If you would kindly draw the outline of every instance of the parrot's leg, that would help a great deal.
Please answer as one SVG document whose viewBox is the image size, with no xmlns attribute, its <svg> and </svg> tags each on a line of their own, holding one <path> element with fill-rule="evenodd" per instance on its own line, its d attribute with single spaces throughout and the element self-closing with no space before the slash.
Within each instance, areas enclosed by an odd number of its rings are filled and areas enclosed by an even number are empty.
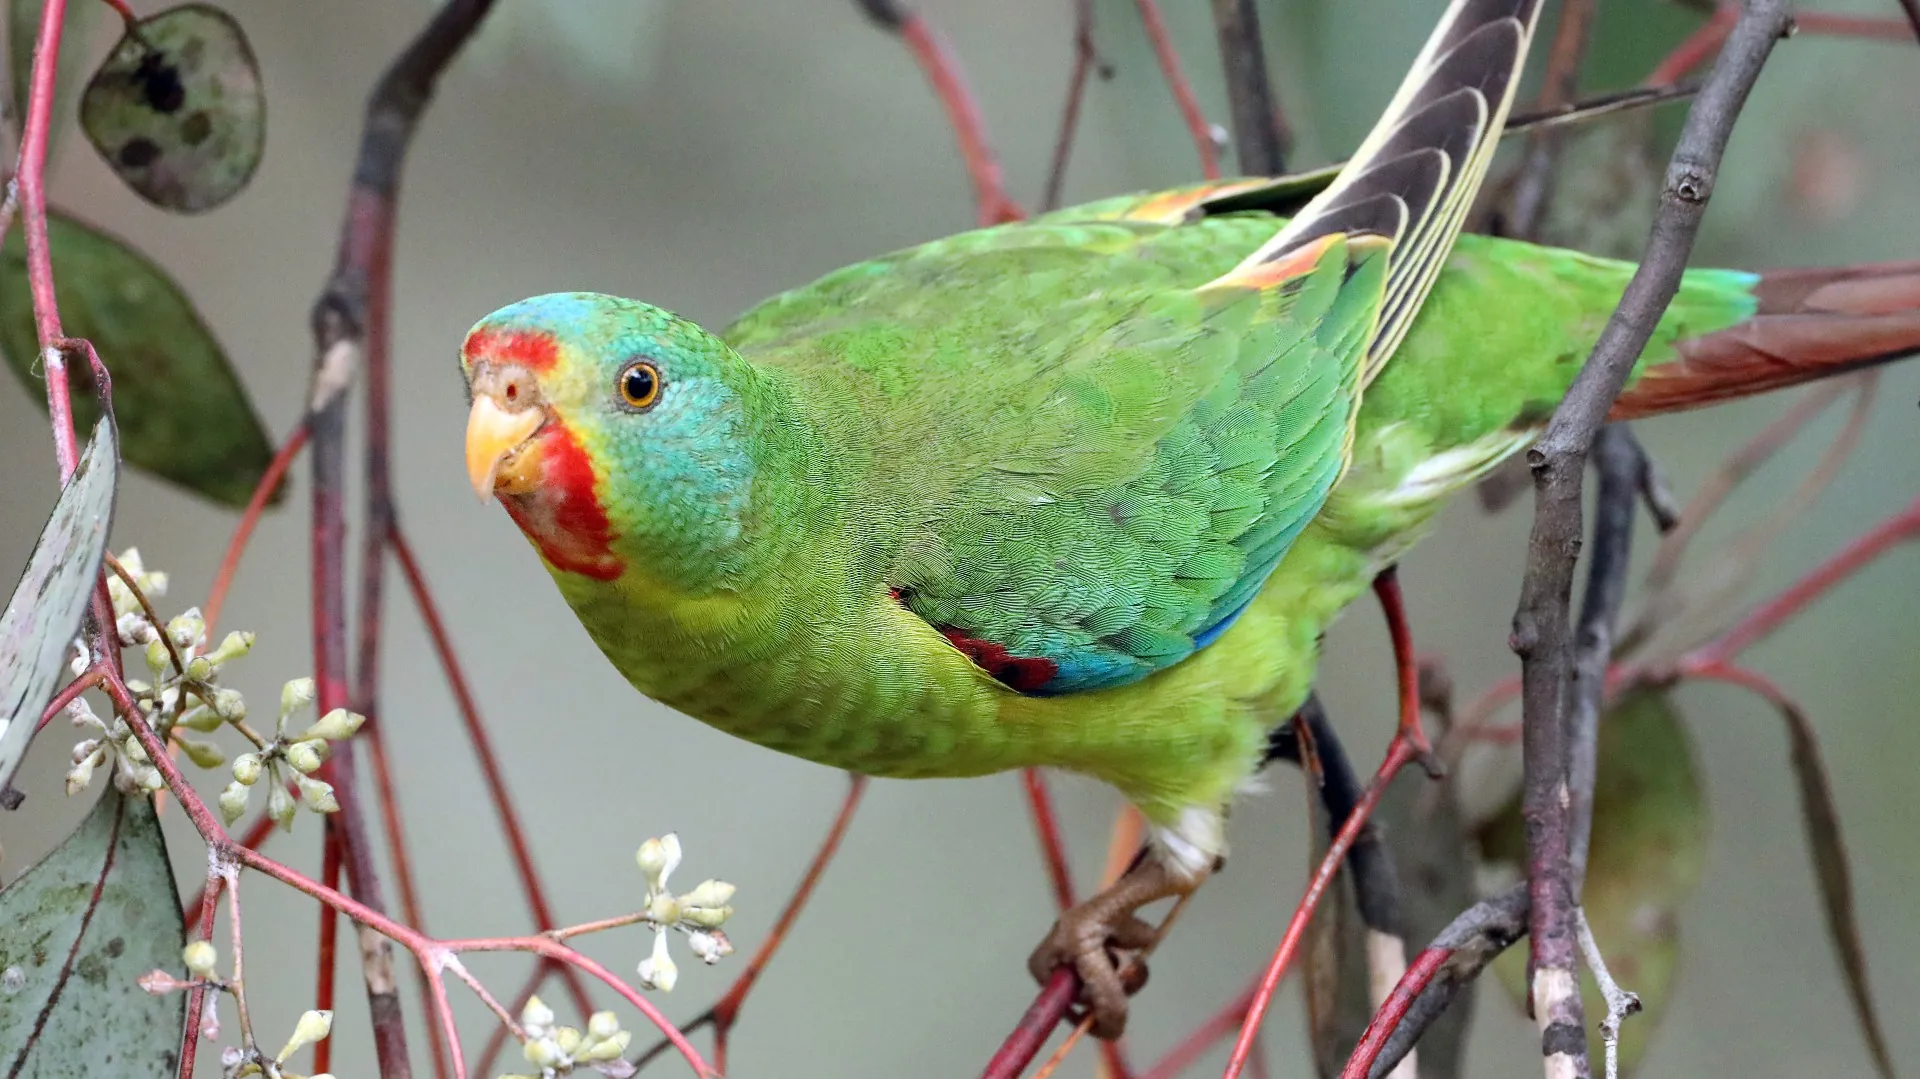
<svg viewBox="0 0 1920 1079">
<path fill-rule="evenodd" d="M 1191 894 L 1213 872 L 1213 864 L 1196 873 L 1188 865 L 1171 866 L 1160 850 L 1148 849 L 1128 871 L 1101 892 L 1061 914 L 1045 940 L 1033 951 L 1028 964 L 1034 978 L 1044 982 L 1057 967 L 1070 965 L 1081 977 L 1083 1000 L 1093 1018 L 1091 1034 L 1106 1041 L 1120 1037 L 1126 1026 L 1129 993 L 1144 984 L 1145 968 L 1136 954 L 1127 977 L 1121 975 L 1125 962 L 1113 950 L 1138 953 L 1154 946 L 1160 931 L 1137 916 L 1138 909 L 1160 899 Z"/>
</svg>

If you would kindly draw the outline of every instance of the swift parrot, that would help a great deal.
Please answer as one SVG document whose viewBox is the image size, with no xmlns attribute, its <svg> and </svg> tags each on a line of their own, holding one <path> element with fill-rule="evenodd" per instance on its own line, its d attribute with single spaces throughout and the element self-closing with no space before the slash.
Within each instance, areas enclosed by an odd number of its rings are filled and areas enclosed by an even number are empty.
<svg viewBox="0 0 1920 1079">
<path fill-rule="evenodd" d="M 1062 916 L 1033 959 L 1037 975 L 1063 962 L 1078 969 L 1100 1037 L 1119 1035 L 1127 1009 L 1115 953 L 1152 939 L 1136 908 L 1198 887 L 1225 853 L 1224 815 L 1260 764 L 1268 735 L 1305 701 L 1327 625 L 1419 539 L 1443 503 L 1536 438 L 1619 300 L 1632 264 L 1459 231 L 1499 139 L 1538 18 L 1541 0 L 1453 0 L 1372 133 L 1333 181 L 1303 205 L 1289 180 L 1235 179 L 1101 201 L 941 239 L 848 267 L 764 302 L 716 334 L 643 302 L 578 291 L 535 296 L 487 315 L 466 335 L 460 356 L 471 404 L 465 451 L 474 489 L 502 501 L 603 653 L 641 693 L 743 739 L 820 763 L 878 777 L 956 777 L 1041 765 L 1095 776 L 1123 792 L 1150 821 L 1150 853 L 1107 891 Z M 1691 269 L 1612 415 L 1622 420 L 1685 409 L 1881 362 L 1920 347 L 1920 263 L 1764 274 Z"/>
</svg>

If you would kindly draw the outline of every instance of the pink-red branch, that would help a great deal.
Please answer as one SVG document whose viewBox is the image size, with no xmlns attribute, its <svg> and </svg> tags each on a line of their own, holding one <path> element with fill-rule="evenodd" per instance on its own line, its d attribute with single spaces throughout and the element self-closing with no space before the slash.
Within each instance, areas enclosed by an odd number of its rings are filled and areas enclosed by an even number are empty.
<svg viewBox="0 0 1920 1079">
<path fill-rule="evenodd" d="M 1213 126 L 1206 120 L 1171 39 L 1156 0 L 1136 0 L 1136 5 L 1157 60 L 1195 145 L 1203 176 L 1207 179 L 1218 179 L 1221 175 L 1218 157 L 1218 144 Z"/>
</svg>

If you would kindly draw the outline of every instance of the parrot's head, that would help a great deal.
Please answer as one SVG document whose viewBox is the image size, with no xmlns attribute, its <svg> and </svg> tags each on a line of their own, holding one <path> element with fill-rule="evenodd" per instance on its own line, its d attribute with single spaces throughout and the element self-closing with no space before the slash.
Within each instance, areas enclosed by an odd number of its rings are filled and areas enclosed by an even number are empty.
<svg viewBox="0 0 1920 1079">
<path fill-rule="evenodd" d="M 746 361 L 716 337 L 666 311 L 634 301 L 592 293 L 563 293 L 534 297 L 500 309 L 473 326 L 460 350 L 471 406 L 466 435 L 466 459 L 471 482 L 482 499 L 496 496 L 555 569 L 605 581 L 637 568 L 680 585 L 724 571 L 740 544 L 754 476 L 748 401 L 755 376 Z"/>
</svg>

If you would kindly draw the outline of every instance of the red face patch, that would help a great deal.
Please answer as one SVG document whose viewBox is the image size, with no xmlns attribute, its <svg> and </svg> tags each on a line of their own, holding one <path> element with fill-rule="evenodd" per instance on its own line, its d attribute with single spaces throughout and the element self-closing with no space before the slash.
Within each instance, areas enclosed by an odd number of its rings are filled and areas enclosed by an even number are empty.
<svg viewBox="0 0 1920 1079">
<path fill-rule="evenodd" d="M 463 345 L 462 354 L 471 362 L 486 361 L 516 364 L 537 375 L 552 369 L 557 361 L 557 347 L 553 336 L 535 331 L 507 331 L 479 329 L 469 334 Z"/>
<path fill-rule="evenodd" d="M 620 559 L 610 551 L 610 525 L 595 491 L 595 477 L 589 456 L 563 425 L 550 422 L 535 438 L 542 477 L 537 490 L 524 494 L 500 496 L 503 505 L 516 524 L 534 541 L 551 565 L 605 582 L 619 577 L 623 569 Z"/>
</svg>

